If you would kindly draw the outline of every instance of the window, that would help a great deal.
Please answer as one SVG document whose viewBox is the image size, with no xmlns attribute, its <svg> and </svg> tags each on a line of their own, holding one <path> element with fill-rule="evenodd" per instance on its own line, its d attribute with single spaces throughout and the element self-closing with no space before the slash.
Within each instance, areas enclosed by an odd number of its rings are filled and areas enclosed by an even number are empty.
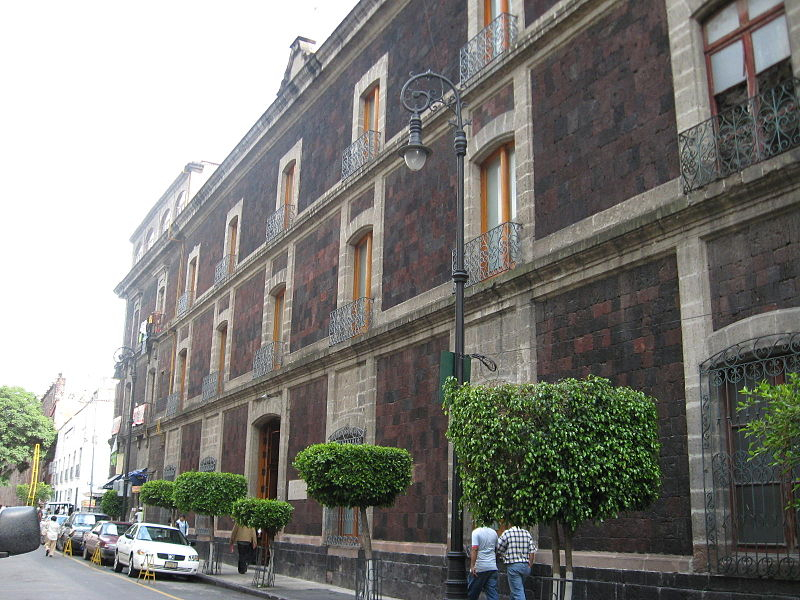
<svg viewBox="0 0 800 600">
<path fill-rule="evenodd" d="M 358 509 L 344 507 L 328 508 L 327 517 L 327 543 L 332 545 L 351 546 L 359 546 L 359 518 Z M 343 427 L 330 435 L 328 441 L 345 444 L 364 444 L 365 429 L 356 427 Z"/>
<path fill-rule="evenodd" d="M 379 110 L 380 88 L 379 84 L 374 84 L 362 97 L 362 132 L 375 131 L 380 131 L 380 114 Z"/>
<path fill-rule="evenodd" d="M 370 232 L 361 238 L 355 246 L 354 255 L 354 272 L 353 299 L 366 298 L 371 298 L 371 262 L 372 240 L 372 233 Z"/>
<path fill-rule="evenodd" d="M 502 14 L 510 12 L 509 4 L 509 0 L 484 0 L 484 16 L 483 25 L 486 27 Z"/>
<path fill-rule="evenodd" d="M 511 222 L 516 217 L 517 207 L 516 199 L 515 162 L 514 143 L 509 143 L 502 146 L 489 157 L 483 164 L 481 168 L 482 218 L 481 226 L 482 232 L 486 232 L 502 223 Z"/>
<path fill-rule="evenodd" d="M 164 213 L 161 220 L 159 228 L 159 235 L 165 233 L 168 229 L 170 224 L 170 220 L 171 214 L 168 208 Z"/>
<path fill-rule="evenodd" d="M 283 170 L 282 183 L 282 197 L 284 206 L 289 206 L 294 204 L 294 189 L 295 167 L 295 161 L 293 161 Z"/>
<path fill-rule="evenodd" d="M 189 264 L 187 275 L 186 290 L 190 298 L 194 298 L 195 294 L 197 275 L 197 258 L 192 258 Z"/>
<path fill-rule="evenodd" d="M 278 342 L 282 341 L 283 335 L 283 316 L 285 297 L 285 288 L 283 288 L 274 295 L 273 319 L 273 336 L 272 338 L 274 342 Z"/>
<path fill-rule="evenodd" d="M 185 349 L 178 354 L 178 363 L 177 367 L 178 381 L 179 402 L 185 398 L 185 393 L 187 370 L 187 350 Z"/>
<path fill-rule="evenodd" d="M 756 96 L 760 90 L 770 88 L 791 77 L 790 52 L 786 18 L 781 0 L 736 0 L 712 16 L 704 25 L 705 54 L 714 115 L 731 108 L 742 105 L 747 99 Z"/>
<path fill-rule="evenodd" d="M 219 346 L 218 353 L 217 370 L 219 374 L 218 379 L 218 389 L 218 394 L 222 385 L 223 377 L 225 372 L 226 352 L 228 333 L 227 323 L 223 323 L 218 330 L 218 338 Z"/>
<path fill-rule="evenodd" d="M 788 569 L 798 569 L 798 514 L 783 508 L 792 497 L 791 482 L 786 481 L 779 467 L 770 466 L 768 457 L 753 458 L 749 451 L 750 439 L 745 437 L 742 428 L 760 413 L 762 406 L 755 405 L 746 411 L 738 411 L 737 406 L 743 398 L 741 391 L 744 387 L 752 388 L 764 379 L 773 384 L 785 383 L 786 373 L 800 368 L 800 333 L 766 336 L 738 344 L 720 352 L 701 366 L 702 414 L 702 442 L 706 496 L 706 534 L 709 546 L 708 554 L 712 569 L 729 574 L 741 574 L 755 576 L 776 576 Z"/>
<path fill-rule="evenodd" d="M 234 217 L 229 223 L 228 228 L 228 254 L 233 255 L 237 254 L 238 246 L 238 217 Z"/>
<path fill-rule="evenodd" d="M 175 205 L 174 216 L 176 217 L 183 209 L 185 205 L 186 199 L 186 191 L 181 191 L 178 196 Z"/>
</svg>

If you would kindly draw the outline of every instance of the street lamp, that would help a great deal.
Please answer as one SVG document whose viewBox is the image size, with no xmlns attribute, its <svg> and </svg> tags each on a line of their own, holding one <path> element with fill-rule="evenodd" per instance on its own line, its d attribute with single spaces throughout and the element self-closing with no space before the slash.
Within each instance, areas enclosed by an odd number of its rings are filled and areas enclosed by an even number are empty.
<svg viewBox="0 0 800 600">
<path fill-rule="evenodd" d="M 464 288 L 469 276 L 464 267 L 464 160 L 467 144 L 462 115 L 463 104 L 456 86 L 446 77 L 429 70 L 410 77 L 401 90 L 401 103 L 412 114 L 409 123 L 409 142 L 399 150 L 410 170 L 415 171 L 422 169 L 431 150 L 422 143 L 420 114 L 428 109 L 448 108 L 455 114 L 454 149 L 457 161 L 457 193 L 456 212 L 457 216 L 455 258 L 452 276 L 455 287 L 455 376 L 459 384 L 464 383 Z M 463 523 L 460 509 L 461 483 L 457 469 L 457 457 L 453 451 L 453 465 L 451 507 L 450 548 L 447 554 L 448 566 L 448 575 L 445 585 L 445 598 L 453 600 L 466 599 L 465 555 L 463 549 Z M 441 91 L 425 87 L 425 81 L 439 81 Z M 452 96 L 445 97 L 445 91 L 452 91 Z"/>
<path fill-rule="evenodd" d="M 129 401 L 129 406 L 126 448 L 124 458 L 122 513 L 122 518 L 126 520 L 127 512 L 127 503 L 129 480 L 131 446 L 132 444 L 132 436 L 136 375 L 135 360 L 136 354 L 135 350 L 127 346 L 123 346 L 116 350 L 114 357 L 115 361 L 115 379 L 121 380 L 130 375 L 131 381 L 131 391 Z"/>
</svg>

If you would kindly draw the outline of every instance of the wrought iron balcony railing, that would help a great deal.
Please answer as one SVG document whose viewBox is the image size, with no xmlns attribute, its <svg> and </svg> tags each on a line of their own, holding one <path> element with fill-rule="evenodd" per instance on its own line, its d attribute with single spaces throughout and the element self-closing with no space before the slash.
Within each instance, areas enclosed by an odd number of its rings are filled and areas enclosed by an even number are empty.
<svg viewBox="0 0 800 600">
<path fill-rule="evenodd" d="M 521 258 L 520 247 L 522 224 L 507 222 L 499 225 L 465 244 L 464 265 L 469 277 L 465 285 L 467 287 L 484 280 L 514 268 Z M 453 251 L 453 268 L 455 268 L 455 251 Z"/>
<path fill-rule="evenodd" d="M 202 400 L 205 401 L 211 400 L 219 394 L 219 371 L 213 371 L 203 378 L 202 385 Z"/>
<path fill-rule="evenodd" d="M 253 361 L 253 379 L 261 377 L 279 368 L 283 365 L 283 358 L 285 350 L 285 343 L 280 341 L 273 341 L 262 346 L 256 351 Z"/>
<path fill-rule="evenodd" d="M 269 243 L 275 240 L 292 226 L 296 213 L 296 209 L 294 205 L 285 204 L 266 219 L 266 242 Z"/>
<path fill-rule="evenodd" d="M 356 336 L 367 331 L 370 325 L 373 300 L 367 297 L 362 297 L 350 303 L 338 308 L 330 313 L 329 334 L 329 345 L 334 345 Z"/>
<path fill-rule="evenodd" d="M 174 417 L 177 413 L 179 408 L 180 400 L 180 392 L 175 392 L 167 396 L 166 400 L 166 404 L 165 417 Z"/>
<path fill-rule="evenodd" d="M 176 310 L 176 315 L 179 317 L 186 313 L 192 305 L 194 299 L 194 295 L 193 290 L 187 290 L 178 298 Z"/>
<path fill-rule="evenodd" d="M 499 57 L 510 50 L 516 44 L 518 32 L 516 16 L 508 13 L 502 13 L 464 46 L 460 49 L 460 84 L 463 85 L 474 76 Z"/>
<path fill-rule="evenodd" d="M 800 111 L 798 107 L 798 79 L 789 79 L 779 85 L 764 91 L 741 104 L 733 107 L 679 134 L 680 165 L 684 194 L 790 149 L 800 145 Z"/>
<path fill-rule="evenodd" d="M 381 135 L 379 131 L 366 131 L 352 144 L 343 152 L 342 161 L 342 179 L 346 179 L 355 173 L 362 167 L 377 157 L 380 149 Z"/>
<path fill-rule="evenodd" d="M 220 285 L 227 281 L 228 279 L 234 272 L 236 267 L 236 254 L 229 254 L 224 256 L 222 260 L 215 266 L 214 279 L 214 285 Z"/>
</svg>

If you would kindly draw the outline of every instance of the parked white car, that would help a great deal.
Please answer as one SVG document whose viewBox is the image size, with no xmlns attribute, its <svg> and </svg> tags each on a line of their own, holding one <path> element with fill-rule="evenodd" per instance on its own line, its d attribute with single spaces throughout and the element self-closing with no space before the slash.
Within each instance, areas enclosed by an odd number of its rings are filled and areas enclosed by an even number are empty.
<svg viewBox="0 0 800 600">
<path fill-rule="evenodd" d="M 122 535 L 118 538 L 114 561 L 114 571 L 121 572 L 124 566 L 128 566 L 128 577 L 136 577 L 149 559 L 151 570 L 155 572 L 188 575 L 196 575 L 199 567 L 199 557 L 197 552 L 181 532 L 177 528 L 155 523 L 135 523 Z"/>
</svg>

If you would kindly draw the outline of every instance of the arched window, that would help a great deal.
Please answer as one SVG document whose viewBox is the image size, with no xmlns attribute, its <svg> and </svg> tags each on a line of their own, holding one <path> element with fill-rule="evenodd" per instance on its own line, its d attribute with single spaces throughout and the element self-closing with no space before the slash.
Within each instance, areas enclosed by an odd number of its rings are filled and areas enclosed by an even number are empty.
<svg viewBox="0 0 800 600">
<path fill-rule="evenodd" d="M 163 214 L 160 222 L 159 231 L 159 235 L 160 235 L 167 231 L 170 224 L 171 212 L 168 208 Z"/>
<path fill-rule="evenodd" d="M 353 299 L 366 298 L 371 298 L 371 273 L 372 251 L 372 232 L 370 231 L 360 238 L 358 242 L 354 245 L 354 264 Z"/>
</svg>

